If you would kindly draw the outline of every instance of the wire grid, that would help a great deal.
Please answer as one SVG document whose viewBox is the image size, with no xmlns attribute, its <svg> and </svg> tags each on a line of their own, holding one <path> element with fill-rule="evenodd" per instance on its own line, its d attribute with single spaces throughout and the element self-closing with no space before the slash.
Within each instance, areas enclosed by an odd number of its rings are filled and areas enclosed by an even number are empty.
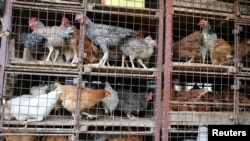
<svg viewBox="0 0 250 141">
<path fill-rule="evenodd" d="M 84 31 L 79 31 L 78 36 L 83 37 L 79 41 L 78 51 L 84 50 L 83 54 L 78 52 L 78 56 L 83 56 L 83 64 L 79 62 L 71 64 L 72 58 L 66 63 L 64 50 L 70 48 L 69 44 L 66 40 L 60 49 L 57 61 L 50 60 L 49 62 L 44 61 L 48 54 L 48 49 L 42 44 L 35 45 L 35 52 L 25 47 L 25 38 L 32 32 L 28 22 L 31 17 L 35 17 L 47 26 L 61 26 L 61 21 L 63 16 L 69 19 L 70 26 L 75 25 L 77 29 L 85 28 L 79 22 L 75 21 L 75 14 L 85 12 L 92 22 L 102 24 L 121 27 L 134 30 L 140 33 L 139 38 L 143 39 L 149 35 L 155 40 L 157 44 L 162 40 L 158 32 L 162 28 L 159 24 L 159 1 L 146 0 L 142 8 L 137 8 L 119 5 L 120 6 L 112 6 L 103 4 L 97 1 L 90 1 L 86 2 L 78 1 L 34 1 L 18 0 L 12 3 L 12 13 L 10 17 L 12 35 L 9 41 L 8 55 L 4 80 L 3 98 L 7 101 L 17 97 L 21 97 L 25 94 L 29 94 L 30 89 L 35 86 L 40 86 L 52 84 L 58 82 L 63 85 L 69 85 L 80 91 L 68 92 L 74 95 L 79 95 L 84 87 L 88 87 L 94 89 L 105 89 L 105 82 L 109 82 L 112 88 L 116 90 L 120 90 L 120 94 L 134 93 L 134 97 L 130 97 L 130 102 L 138 103 L 138 99 L 148 104 L 146 109 L 142 109 L 138 114 L 136 110 L 132 114 L 140 119 L 132 120 L 128 118 L 123 109 L 117 109 L 114 113 L 114 118 L 105 115 L 102 103 L 97 103 L 94 107 L 86 109 L 86 112 L 98 116 L 97 118 L 90 119 L 74 110 L 71 112 L 64 107 L 60 107 L 57 111 L 53 110 L 41 121 L 29 122 L 25 128 L 25 122 L 16 120 L 6 120 L 8 113 L 8 106 L 3 109 L 1 118 L 3 130 L 3 135 L 24 135 L 36 136 L 36 139 L 42 136 L 54 136 L 61 135 L 71 140 L 97 140 L 98 138 L 115 139 L 119 138 L 127 140 L 159 140 L 154 137 L 157 131 L 155 129 L 160 128 L 155 125 L 155 121 L 160 119 L 154 115 L 157 111 L 156 98 L 160 96 L 157 88 L 160 87 L 157 81 L 160 76 L 161 71 L 157 71 L 157 60 L 162 57 L 157 54 L 162 52 L 162 47 L 158 46 L 154 51 L 148 62 L 144 61 L 148 68 L 143 68 L 134 61 L 136 68 L 132 69 L 129 58 L 127 60 L 129 67 L 121 67 L 121 58 L 122 52 L 117 49 L 121 44 L 109 48 L 109 59 L 110 67 L 107 63 L 104 67 L 96 68 L 91 66 L 94 62 L 88 62 L 91 56 L 96 55 L 90 48 L 90 52 L 86 47 L 85 42 Z M 145 95 L 151 92 L 153 93 L 153 99 L 148 102 L 145 101 Z M 99 46 L 93 44 L 90 40 L 90 43 L 96 47 L 99 53 L 97 60 L 101 58 L 103 54 Z M 28 105 L 34 105 L 33 100 L 29 97 L 27 101 Z M 133 110 L 142 106 L 137 105 L 129 110 Z M 23 108 L 23 105 L 16 105 L 16 102 L 13 106 Z M 75 104 L 83 100 L 75 99 Z M 73 50 L 68 51 L 72 56 Z M 39 51 L 41 45 L 44 50 Z M 38 106 L 31 107 L 37 110 Z M 73 134 L 72 137 L 67 134 Z M 77 58 L 81 61 L 81 57 Z M 126 91 L 130 91 L 126 93 L 122 91 Z M 44 107 L 48 108 L 48 105 Z"/>
<path fill-rule="evenodd" d="M 248 124 L 248 101 L 249 97 L 247 94 L 248 89 L 246 77 L 249 75 L 247 69 L 247 59 L 248 54 L 247 49 L 247 41 L 245 41 L 245 50 L 241 52 L 241 42 L 248 39 L 249 34 L 247 30 L 248 26 L 248 12 L 249 3 L 245 1 L 239 1 L 221 0 L 217 1 L 197 0 L 187 0 L 183 1 L 177 0 L 173 2 L 173 11 L 171 8 L 171 4 L 166 6 L 166 10 L 170 12 L 174 11 L 172 15 L 173 24 L 166 24 L 166 29 L 172 28 L 172 37 L 166 36 L 165 39 L 167 45 L 172 44 L 171 51 L 172 55 L 170 58 L 165 57 L 165 73 L 163 96 L 163 107 L 165 117 L 162 140 L 181 141 L 186 140 L 197 140 L 198 130 L 200 126 L 227 124 Z M 213 31 L 217 34 L 217 38 L 223 38 L 228 44 L 228 48 L 232 60 L 227 60 L 223 63 L 214 62 L 214 59 L 221 60 L 223 57 L 223 51 L 228 51 L 222 48 L 217 56 L 219 58 L 210 58 L 210 52 L 207 53 L 204 64 L 202 61 L 201 50 L 201 30 L 198 24 L 202 18 L 210 22 Z M 242 53 L 245 54 L 242 60 L 237 58 Z M 240 9 L 237 9 L 236 4 L 239 4 Z M 166 16 L 166 21 L 172 20 Z M 171 53 L 165 52 L 166 57 Z M 166 35 L 171 31 L 166 30 Z M 217 45 L 215 48 L 221 47 Z M 167 73 L 171 73 L 170 77 Z M 235 16 L 239 18 L 232 18 Z M 214 51 L 214 54 L 218 53 Z M 169 134 L 165 134 L 167 131 Z"/>
</svg>

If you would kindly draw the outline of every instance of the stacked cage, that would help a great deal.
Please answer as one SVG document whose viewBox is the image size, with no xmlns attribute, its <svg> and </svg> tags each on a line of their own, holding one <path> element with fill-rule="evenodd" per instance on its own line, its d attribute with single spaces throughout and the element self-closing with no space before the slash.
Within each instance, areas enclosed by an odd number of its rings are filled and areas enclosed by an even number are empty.
<svg viewBox="0 0 250 141">
<path fill-rule="evenodd" d="M 249 113 L 248 108 L 250 100 L 248 93 L 248 81 L 247 76 L 249 75 L 247 65 L 249 53 L 248 39 L 250 35 L 247 29 L 249 28 L 249 2 L 241 0 L 186 0 L 184 1 L 178 0 L 168 1 L 165 8 L 167 13 L 174 11 L 170 16 L 166 15 L 166 30 L 165 36 L 166 46 L 171 44 L 171 48 L 165 52 L 165 62 L 163 99 L 164 101 L 164 124 L 163 133 L 168 133 L 163 135 L 163 140 L 179 141 L 188 140 L 203 141 L 207 140 L 208 132 L 207 125 L 222 125 L 249 124 Z M 173 20 L 172 25 L 167 22 Z M 171 54 L 168 52 L 172 52 L 172 57 L 167 57 Z"/>
<path fill-rule="evenodd" d="M 3 23 L 3 30 L 12 32 L 10 36 L 2 38 L 1 55 L 7 59 L 1 60 L 1 81 L 3 85 L 1 93 L 1 131 L 6 140 L 39 140 L 47 141 L 54 140 L 85 140 L 127 140 L 146 141 L 159 140 L 160 124 L 161 89 L 163 50 L 163 5 L 159 6 L 160 1 L 142 0 L 128 1 L 118 0 L 73 1 L 53 0 L 17 0 L 6 3 L 6 8 Z"/>
</svg>

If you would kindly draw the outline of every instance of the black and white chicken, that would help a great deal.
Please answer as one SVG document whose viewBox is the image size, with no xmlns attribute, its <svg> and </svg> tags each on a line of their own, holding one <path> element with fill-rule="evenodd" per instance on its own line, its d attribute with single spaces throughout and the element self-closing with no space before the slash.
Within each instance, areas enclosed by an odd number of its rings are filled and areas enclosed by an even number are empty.
<svg viewBox="0 0 250 141">
<path fill-rule="evenodd" d="M 206 56 L 208 52 L 210 53 L 210 57 L 211 61 L 213 58 L 213 54 L 215 46 L 216 41 L 217 39 L 217 35 L 213 30 L 210 24 L 207 20 L 203 19 L 201 19 L 198 25 L 199 25 L 202 30 L 201 41 L 201 50 L 200 48 L 202 58 L 202 62 L 204 65 L 206 57 Z"/>
<path fill-rule="evenodd" d="M 133 30 L 120 27 L 102 24 L 93 23 L 88 17 L 84 16 L 84 23 L 86 24 L 85 29 L 85 35 L 91 40 L 93 44 L 100 46 L 104 54 L 97 65 L 96 64 L 92 66 L 98 66 L 96 67 L 104 66 L 107 61 L 109 57 L 109 49 L 108 51 L 109 46 L 116 46 L 120 44 L 123 40 L 136 34 L 136 31 Z M 76 21 L 80 22 L 82 18 L 82 14 L 77 14 L 75 18 Z"/>
<path fill-rule="evenodd" d="M 154 51 L 154 47 L 158 46 L 157 45 L 156 41 L 152 39 L 152 37 L 151 36 L 147 36 L 147 37 L 143 39 L 138 37 L 134 37 L 127 40 L 120 48 L 123 54 L 122 61 L 122 67 L 124 67 L 125 57 L 128 56 L 129 56 L 130 62 L 132 66 L 132 68 L 135 68 L 134 62 L 133 64 L 134 59 L 137 59 L 137 61 L 142 67 L 146 69 L 147 67 L 143 62 L 143 61 L 147 64 L 148 64 L 150 57 L 153 55 Z"/>
</svg>

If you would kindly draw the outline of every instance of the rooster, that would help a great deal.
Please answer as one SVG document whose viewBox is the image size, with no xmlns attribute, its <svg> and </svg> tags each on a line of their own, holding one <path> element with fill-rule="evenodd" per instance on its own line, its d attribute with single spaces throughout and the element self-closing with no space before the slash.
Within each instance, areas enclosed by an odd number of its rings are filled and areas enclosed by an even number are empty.
<svg viewBox="0 0 250 141">
<path fill-rule="evenodd" d="M 53 60 L 54 62 L 56 61 L 59 54 L 59 49 L 57 48 L 61 48 L 60 49 L 64 46 L 65 46 L 65 41 L 71 39 L 72 35 L 74 32 L 73 28 L 71 27 L 63 28 L 65 27 L 54 26 L 50 27 L 38 28 L 38 26 L 40 22 L 34 17 L 33 17 L 29 19 L 29 26 L 35 30 L 31 33 L 35 33 L 40 34 L 45 38 L 46 38 L 45 46 L 49 49 L 49 53 L 45 61 L 49 61 L 51 56 L 55 49 L 55 55 Z"/>
<path fill-rule="evenodd" d="M 201 37 L 201 48 L 200 52 L 201 50 L 202 62 L 204 65 L 206 57 L 208 50 L 210 54 L 210 59 L 213 60 L 213 56 L 215 45 L 215 43 L 217 39 L 217 34 L 215 33 L 214 32 L 209 22 L 204 19 L 201 19 L 198 25 L 199 25 L 202 30 Z"/>
<path fill-rule="evenodd" d="M 85 112 L 88 108 L 92 108 L 93 107 L 103 99 L 104 97 L 109 96 L 113 93 L 112 92 L 105 89 L 93 89 L 86 87 L 85 87 L 81 89 L 81 94 L 80 99 L 81 97 L 80 110 L 81 114 L 85 115 L 89 118 L 92 119 L 97 116 L 89 114 Z M 59 85 L 60 89 L 62 92 L 59 97 L 59 98 L 62 102 L 62 106 L 70 112 L 71 112 L 72 116 L 75 117 L 74 111 L 75 113 L 76 103 L 75 105 L 77 97 L 76 98 L 77 89 L 75 86 L 69 85 Z"/>
<path fill-rule="evenodd" d="M 143 60 L 148 60 L 146 61 L 148 64 L 148 61 L 152 55 L 154 51 L 154 49 L 153 48 L 157 46 L 157 45 L 156 41 L 151 38 L 151 36 L 147 36 L 146 38 L 142 39 L 138 37 L 134 37 L 127 40 L 126 43 L 121 46 L 120 49 L 121 50 L 123 54 L 122 61 L 122 67 L 124 67 L 124 63 L 126 55 L 127 56 L 129 56 L 130 62 L 132 64 L 132 68 L 136 68 L 135 67 L 133 62 L 135 58 L 136 58 L 138 62 L 142 67 L 146 69 L 147 67 L 143 62 Z"/>
<path fill-rule="evenodd" d="M 134 36 L 136 35 L 136 31 L 129 29 L 119 27 L 115 26 L 106 25 L 102 24 L 93 23 L 88 17 L 84 16 L 84 23 L 86 24 L 85 29 L 85 34 L 95 45 L 99 45 L 102 50 L 104 54 L 98 64 L 93 64 L 93 66 L 98 66 L 96 67 L 104 66 L 107 61 L 109 57 L 109 52 L 108 47 L 110 46 L 114 46 L 119 45 L 122 41 L 128 37 Z M 82 14 L 77 14 L 75 18 L 76 21 L 80 22 L 82 17 L 83 17 Z"/>
<path fill-rule="evenodd" d="M 212 63 L 214 65 L 218 65 L 218 64 L 222 65 L 225 64 L 229 64 L 233 62 L 232 60 L 233 56 L 231 55 L 232 51 L 232 49 L 231 45 L 222 38 L 220 38 L 216 40 L 216 46 L 214 50 L 214 53 Z"/>
</svg>

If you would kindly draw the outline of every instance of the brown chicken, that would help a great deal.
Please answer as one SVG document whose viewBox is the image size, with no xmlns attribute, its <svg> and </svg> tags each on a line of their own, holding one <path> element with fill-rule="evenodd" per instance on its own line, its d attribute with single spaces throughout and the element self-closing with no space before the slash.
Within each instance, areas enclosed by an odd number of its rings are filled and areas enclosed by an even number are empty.
<svg viewBox="0 0 250 141">
<path fill-rule="evenodd" d="M 143 137 L 140 135 L 125 135 L 125 136 L 118 138 L 109 138 L 108 141 L 143 141 Z"/>
<path fill-rule="evenodd" d="M 83 50 L 85 54 L 84 59 L 84 64 L 94 63 L 98 63 L 99 61 L 99 49 L 89 40 L 87 36 L 85 36 L 84 39 L 84 48 Z M 74 59 L 77 59 L 78 53 L 79 37 L 80 33 L 78 29 L 74 26 L 73 25 L 74 32 L 73 36 L 73 40 L 71 40 L 71 43 L 74 55 Z M 64 16 L 63 16 L 61 24 L 61 27 L 66 27 L 71 26 L 68 18 Z M 77 61 L 73 61 L 71 62 L 75 62 Z"/>
<path fill-rule="evenodd" d="M 227 105 L 223 107 L 223 110 L 229 111 L 233 111 L 234 107 L 233 108 L 234 99 L 234 95 L 233 91 L 223 91 L 222 94 L 222 99 L 220 99 L 221 102 L 226 103 L 231 103 L 231 105 Z M 242 104 L 250 104 L 250 98 L 243 94 L 239 93 L 239 103 Z M 244 108 L 244 111 L 248 111 L 250 110 L 249 106 L 242 105 L 238 107 L 240 108 L 238 109 L 243 110 Z"/>
<path fill-rule="evenodd" d="M 197 89 L 191 90 L 185 93 L 184 93 L 178 97 L 178 100 L 182 102 L 186 101 L 190 101 L 190 99 L 201 99 L 202 96 L 208 92 L 209 91 L 205 88 L 201 89 Z"/>
<path fill-rule="evenodd" d="M 99 62 L 99 49 L 89 40 L 87 36 L 85 36 L 84 39 L 84 52 L 86 55 L 84 58 L 84 64 L 88 64 L 97 63 Z"/>
<path fill-rule="evenodd" d="M 103 89 L 93 89 L 85 87 L 81 89 L 81 94 L 80 99 L 81 97 L 80 110 L 81 114 L 83 114 L 87 116 L 87 117 L 91 119 L 97 116 L 91 115 L 89 114 L 84 111 L 88 108 L 94 107 L 98 102 L 100 102 L 105 96 L 109 96 L 111 93 L 108 92 Z M 77 89 L 75 86 L 69 85 L 60 85 L 59 83 L 59 87 L 62 91 L 62 92 L 59 96 L 59 98 L 62 102 L 62 106 L 70 112 L 71 112 L 72 116 L 74 117 L 75 108 L 77 100 Z"/>
<path fill-rule="evenodd" d="M 181 91 L 178 97 L 174 99 L 180 102 L 202 102 L 202 97 L 209 92 L 208 91 L 207 89 L 194 89 L 187 92 L 183 92 Z M 190 104 L 174 103 L 172 104 L 171 105 L 171 109 L 174 111 L 210 111 L 210 108 L 208 106 L 204 105 Z"/>
<path fill-rule="evenodd" d="M 239 47 L 239 58 L 241 58 L 241 59 L 245 56 L 250 52 L 250 39 L 246 39 L 246 40 L 241 41 Z"/>
<path fill-rule="evenodd" d="M 42 141 L 68 141 L 67 137 L 65 136 L 46 136 L 42 138 Z"/>
<path fill-rule="evenodd" d="M 233 59 L 232 61 L 233 56 L 230 54 L 232 54 L 232 50 L 231 45 L 222 38 L 218 38 L 220 39 L 217 39 L 215 44 L 214 53 L 212 61 L 213 66 L 214 65 L 218 65 L 229 64 L 233 63 Z"/>
<path fill-rule="evenodd" d="M 4 136 L 5 140 L 6 141 L 37 141 L 37 137 L 35 136 L 21 135 L 6 135 Z"/>
<path fill-rule="evenodd" d="M 173 61 L 188 61 L 189 63 L 195 60 L 196 61 L 200 61 L 200 43 L 201 33 L 198 31 L 194 31 L 193 33 L 183 38 L 179 41 L 175 43 L 174 42 L 173 49 Z"/>
</svg>

